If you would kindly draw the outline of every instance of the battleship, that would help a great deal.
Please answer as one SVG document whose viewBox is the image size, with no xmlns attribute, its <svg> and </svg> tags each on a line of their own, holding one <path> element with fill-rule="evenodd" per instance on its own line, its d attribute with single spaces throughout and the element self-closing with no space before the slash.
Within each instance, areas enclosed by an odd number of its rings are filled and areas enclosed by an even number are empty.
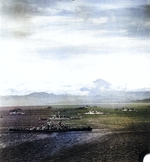
<svg viewBox="0 0 150 162">
<path fill-rule="evenodd" d="M 9 128 L 9 132 L 14 133 L 46 133 L 61 132 L 77 131 L 92 131 L 92 128 L 90 126 L 86 127 L 72 127 L 65 124 L 61 122 L 56 123 L 50 122 L 45 123 L 47 124 L 40 126 L 42 127 L 37 127 L 25 128 L 27 127 L 23 128 Z"/>
</svg>

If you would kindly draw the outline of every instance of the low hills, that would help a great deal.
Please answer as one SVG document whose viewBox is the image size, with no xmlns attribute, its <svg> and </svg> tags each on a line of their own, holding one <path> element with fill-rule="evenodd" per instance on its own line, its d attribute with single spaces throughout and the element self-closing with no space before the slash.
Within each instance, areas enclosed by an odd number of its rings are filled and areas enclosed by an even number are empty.
<svg viewBox="0 0 150 162">
<path fill-rule="evenodd" d="M 59 104 L 92 104 L 97 103 L 95 104 L 102 103 L 120 103 L 139 102 L 150 102 L 150 92 L 139 92 L 119 91 L 103 91 L 99 94 L 95 95 L 87 95 L 83 96 L 75 95 L 57 95 L 52 93 L 40 92 L 36 92 L 25 95 L 20 96 L 18 95 L 0 96 L 0 105 L 3 106 L 22 106 L 36 105 L 40 105 Z"/>
</svg>

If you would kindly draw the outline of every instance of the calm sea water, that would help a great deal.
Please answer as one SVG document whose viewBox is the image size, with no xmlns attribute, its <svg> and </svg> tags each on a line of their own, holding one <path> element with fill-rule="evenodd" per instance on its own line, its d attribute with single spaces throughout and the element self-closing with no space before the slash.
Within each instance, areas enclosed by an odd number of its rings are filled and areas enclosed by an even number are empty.
<svg viewBox="0 0 150 162">
<path fill-rule="evenodd" d="M 59 154 L 59 152 L 63 149 L 67 149 L 75 145 L 78 145 L 95 140 L 103 136 L 103 134 L 98 131 L 93 131 L 91 132 L 66 132 L 58 133 L 44 134 L 16 133 L 1 133 L 0 136 L 0 161 L 3 162 L 25 162 L 29 161 L 36 162 L 40 161 L 45 158 L 55 154 Z"/>
</svg>

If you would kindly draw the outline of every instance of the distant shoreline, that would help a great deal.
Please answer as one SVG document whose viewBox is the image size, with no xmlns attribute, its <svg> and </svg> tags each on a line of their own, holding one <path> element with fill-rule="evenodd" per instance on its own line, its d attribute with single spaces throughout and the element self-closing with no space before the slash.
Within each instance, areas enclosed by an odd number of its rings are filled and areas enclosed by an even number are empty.
<svg viewBox="0 0 150 162">
<path fill-rule="evenodd" d="M 76 107 L 89 105 L 90 106 L 101 106 L 106 105 L 104 106 L 109 105 L 109 106 L 111 105 L 133 105 L 131 104 L 136 105 L 136 104 L 140 105 L 142 104 L 146 105 L 150 105 L 150 102 L 121 102 L 119 103 L 116 102 L 112 103 L 95 103 L 91 104 L 93 103 L 81 104 L 57 104 L 59 103 L 54 104 L 54 103 L 46 105 L 11 105 L 13 106 L 9 105 L 0 106 L 0 111 L 4 109 L 5 108 L 9 109 L 10 108 L 14 108 L 18 107 L 23 108 L 33 108 L 35 109 L 40 108 L 44 108 L 50 106 L 54 106 L 54 108 L 58 106 L 58 108 L 63 108 L 65 106 L 72 106 Z M 114 108 L 112 106 L 110 107 Z M 108 108 L 107 106 L 106 108 Z"/>
</svg>

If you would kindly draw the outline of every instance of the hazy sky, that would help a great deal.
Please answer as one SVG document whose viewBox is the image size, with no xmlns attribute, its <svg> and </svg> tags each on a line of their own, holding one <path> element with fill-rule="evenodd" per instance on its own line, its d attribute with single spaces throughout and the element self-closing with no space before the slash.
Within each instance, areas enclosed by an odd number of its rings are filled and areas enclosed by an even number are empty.
<svg viewBox="0 0 150 162">
<path fill-rule="evenodd" d="M 81 91 L 81 87 L 90 87 L 94 86 L 92 82 L 98 79 L 102 79 L 112 84 L 112 89 L 141 90 L 150 90 L 150 10 L 149 1 L 145 0 L 104 0 L 77 0 L 15 0 L 0 0 L 0 79 L 0 95 L 21 95 L 36 91 L 60 94 L 65 93 L 86 95 L 86 91 Z"/>
</svg>

